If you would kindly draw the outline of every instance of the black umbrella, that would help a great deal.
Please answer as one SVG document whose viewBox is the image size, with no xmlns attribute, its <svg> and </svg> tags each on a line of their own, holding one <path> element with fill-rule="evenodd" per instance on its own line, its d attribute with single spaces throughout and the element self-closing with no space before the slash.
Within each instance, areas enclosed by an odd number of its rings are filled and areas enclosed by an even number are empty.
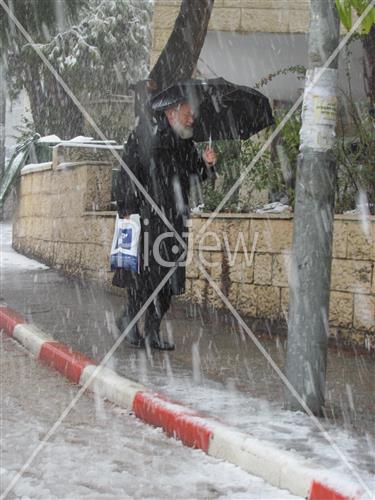
<svg viewBox="0 0 375 500">
<path fill-rule="evenodd" d="M 153 112 L 161 112 L 169 107 L 187 100 L 199 114 L 194 124 L 194 140 L 198 142 L 213 140 L 230 140 L 247 139 L 251 136 L 274 123 L 271 109 L 268 99 L 261 93 L 251 88 L 234 84 L 221 78 L 202 80 L 187 80 L 171 86 L 154 97 L 151 102 Z"/>
</svg>

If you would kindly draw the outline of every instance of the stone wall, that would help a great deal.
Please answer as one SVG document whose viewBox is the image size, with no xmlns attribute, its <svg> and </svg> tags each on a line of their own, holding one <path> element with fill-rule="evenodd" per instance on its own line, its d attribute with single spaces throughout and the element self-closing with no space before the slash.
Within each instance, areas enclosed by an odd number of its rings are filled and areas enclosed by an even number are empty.
<svg viewBox="0 0 375 500">
<path fill-rule="evenodd" d="M 108 267 L 110 247 L 114 229 L 115 215 L 111 208 L 111 195 L 112 169 L 116 164 L 116 160 L 109 150 L 101 148 L 76 148 L 57 146 L 53 152 L 53 162 L 44 164 L 27 166 L 23 169 L 17 189 L 18 202 L 13 224 L 13 247 L 18 251 L 41 261 L 70 275 L 96 279 L 105 284 L 110 284 L 111 274 Z"/>
<path fill-rule="evenodd" d="M 309 19 L 309 0 L 215 0 L 214 6 L 209 25 L 209 31 L 226 31 L 242 33 L 252 33 L 256 32 L 271 33 L 304 33 L 308 31 Z M 179 10 L 181 0 L 156 0 L 155 5 L 153 24 L 153 48 L 151 56 L 151 66 L 155 62 L 169 37 Z"/>
<path fill-rule="evenodd" d="M 236 215 L 225 214 L 218 216 L 204 232 L 203 240 L 196 237 L 210 215 L 205 214 L 193 220 L 193 239 L 190 243 L 190 252 L 193 261 L 197 260 L 206 264 L 207 270 L 222 292 L 240 313 L 257 318 L 282 319 L 286 320 L 288 309 L 288 278 L 292 240 L 293 222 L 292 216 L 250 214 L 246 215 Z M 362 346 L 375 346 L 375 217 L 369 217 L 363 222 L 356 216 L 335 215 L 329 322 L 331 327 L 331 334 L 344 343 L 353 342 Z M 192 263 L 187 270 L 187 297 L 193 301 L 201 304 L 208 302 L 218 308 L 226 307 L 221 299 L 208 283 L 198 266 Z M 241 232 L 245 245 L 239 244 Z M 248 264 L 246 261 L 245 248 L 248 253 Z M 238 253 L 234 260 L 236 246 Z"/>
<path fill-rule="evenodd" d="M 110 210 L 112 168 L 115 160 L 109 151 L 77 150 L 59 146 L 54 149 L 53 162 L 23 169 L 18 188 L 18 202 L 14 223 L 13 245 L 16 250 L 62 270 L 69 275 L 96 280 L 107 287 L 111 285 L 112 274 L 109 270 L 109 256 L 116 214 Z M 293 216 L 248 214 L 221 214 L 203 232 L 204 237 L 197 237 L 209 215 L 203 214 L 192 217 L 189 242 L 189 258 L 194 258 L 187 266 L 187 292 L 184 298 L 200 304 L 210 304 L 220 309 L 226 307 L 206 280 L 195 259 L 199 258 L 221 291 L 241 314 L 252 317 L 286 321 L 288 305 L 288 274 L 292 238 Z M 366 347 L 375 346 L 375 216 L 362 221 L 356 216 L 335 216 L 330 314 L 331 333 L 341 341 Z"/>
</svg>

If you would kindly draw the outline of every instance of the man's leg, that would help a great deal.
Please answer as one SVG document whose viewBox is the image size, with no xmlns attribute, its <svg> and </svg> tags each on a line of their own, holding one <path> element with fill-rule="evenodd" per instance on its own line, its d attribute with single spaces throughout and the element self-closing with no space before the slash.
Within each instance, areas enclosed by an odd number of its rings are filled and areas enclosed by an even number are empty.
<svg viewBox="0 0 375 500">
<path fill-rule="evenodd" d="M 122 333 L 141 308 L 143 304 L 140 296 L 135 287 L 127 287 L 127 302 L 124 310 L 122 314 L 116 322 L 117 326 Z M 140 334 L 136 323 L 127 334 L 125 338 L 125 342 L 135 347 L 142 348 L 146 345 L 144 339 Z"/>
<path fill-rule="evenodd" d="M 147 309 L 145 317 L 145 339 L 149 346 L 155 349 L 162 350 L 172 350 L 175 348 L 174 344 L 160 338 L 160 326 L 163 317 L 170 307 L 172 296 L 171 290 L 168 283 L 159 293 L 153 303 Z"/>
</svg>

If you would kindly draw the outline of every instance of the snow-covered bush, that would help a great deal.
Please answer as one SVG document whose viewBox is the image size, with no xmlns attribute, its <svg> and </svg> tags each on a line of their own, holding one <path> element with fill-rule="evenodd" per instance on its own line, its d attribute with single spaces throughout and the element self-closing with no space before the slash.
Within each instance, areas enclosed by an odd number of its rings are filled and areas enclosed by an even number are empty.
<svg viewBox="0 0 375 500">
<path fill-rule="evenodd" d="M 91 0 L 81 11 L 78 23 L 58 33 L 46 43 L 40 43 L 36 45 L 85 108 L 94 118 L 108 138 L 122 141 L 129 131 L 130 121 L 125 115 L 129 113 L 129 104 L 94 104 L 109 97 L 129 95 L 129 85 L 148 76 L 148 63 L 151 40 L 150 28 L 153 6 L 152 0 Z M 56 134 L 65 139 L 87 132 L 82 115 L 70 98 L 37 54 L 32 44 L 25 44 L 21 51 L 13 56 L 13 79 L 15 94 L 19 88 L 26 88 L 29 96 L 36 131 L 42 135 Z M 119 118 L 123 112 L 123 121 Z"/>
<path fill-rule="evenodd" d="M 59 34 L 49 43 L 40 47 L 48 59 L 59 72 L 64 79 L 76 88 L 77 92 L 90 98 L 108 93 L 126 92 L 130 84 L 146 77 L 148 72 L 148 62 L 150 43 L 150 25 L 152 10 L 152 2 L 148 0 L 101 0 L 93 10 L 88 11 L 78 26 L 74 26 L 65 32 Z"/>
</svg>

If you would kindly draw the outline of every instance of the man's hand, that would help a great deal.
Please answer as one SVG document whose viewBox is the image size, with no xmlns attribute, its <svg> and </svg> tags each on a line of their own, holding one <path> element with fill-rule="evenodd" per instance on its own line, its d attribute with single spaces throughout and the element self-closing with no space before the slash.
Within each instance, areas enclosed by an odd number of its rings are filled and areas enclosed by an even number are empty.
<svg viewBox="0 0 375 500">
<path fill-rule="evenodd" d="M 203 159 L 207 167 L 211 167 L 215 165 L 217 162 L 217 155 L 214 149 L 207 146 L 203 153 Z"/>
</svg>

